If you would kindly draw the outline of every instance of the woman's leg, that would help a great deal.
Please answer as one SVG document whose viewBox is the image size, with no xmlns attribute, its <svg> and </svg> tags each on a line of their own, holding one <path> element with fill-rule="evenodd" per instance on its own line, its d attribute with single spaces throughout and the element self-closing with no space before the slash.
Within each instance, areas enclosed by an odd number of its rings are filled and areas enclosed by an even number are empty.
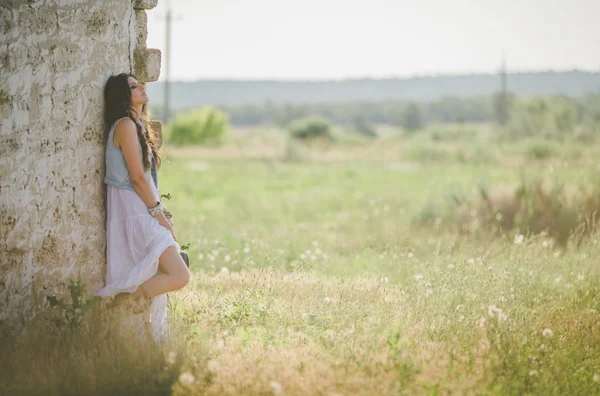
<svg viewBox="0 0 600 396">
<path fill-rule="evenodd" d="M 191 276 L 189 270 L 180 255 L 178 249 L 174 246 L 169 246 L 162 254 L 159 259 L 159 272 L 153 277 L 147 281 L 141 286 L 145 291 L 148 297 L 154 297 L 161 294 L 181 289 L 187 285 Z"/>
</svg>

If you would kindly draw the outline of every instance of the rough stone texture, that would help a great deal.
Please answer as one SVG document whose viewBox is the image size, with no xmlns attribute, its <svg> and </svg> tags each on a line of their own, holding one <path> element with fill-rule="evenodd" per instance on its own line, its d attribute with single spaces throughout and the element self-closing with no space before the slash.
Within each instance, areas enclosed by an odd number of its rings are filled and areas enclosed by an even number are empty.
<svg viewBox="0 0 600 396">
<path fill-rule="evenodd" d="M 160 74 L 161 56 L 160 50 L 156 49 L 136 49 L 134 53 L 134 73 L 140 81 L 149 82 L 158 80 Z"/>
<path fill-rule="evenodd" d="M 153 133 L 158 144 L 156 148 L 157 150 L 161 147 L 163 142 L 162 127 L 162 123 L 159 121 L 150 121 L 149 123 L 149 127 L 150 129 Z"/>
<path fill-rule="evenodd" d="M 158 0 L 135 0 L 134 4 L 134 8 L 139 9 L 151 9 L 157 6 Z"/>
<path fill-rule="evenodd" d="M 110 74 L 133 71 L 135 52 L 139 58 L 137 63 L 145 63 L 145 75 L 157 80 L 160 66 L 156 64 L 156 49 L 137 54 L 136 47 L 145 48 L 146 18 L 135 11 L 131 0 L 105 0 L 17 1 L 0 3 L 0 170 L 0 332 L 20 328 L 47 307 L 46 295 L 62 297 L 68 294 L 68 282 L 80 276 L 90 293 L 104 285 L 105 268 L 105 217 L 103 187 L 104 163 L 104 138 L 102 114 L 103 87 Z M 140 1 L 147 9 L 157 1 Z"/>
</svg>

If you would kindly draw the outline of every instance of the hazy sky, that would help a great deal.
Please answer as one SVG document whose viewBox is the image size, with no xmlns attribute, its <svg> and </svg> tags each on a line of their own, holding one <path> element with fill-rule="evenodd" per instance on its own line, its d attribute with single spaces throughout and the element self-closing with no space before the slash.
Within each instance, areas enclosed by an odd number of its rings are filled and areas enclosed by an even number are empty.
<svg viewBox="0 0 600 396">
<path fill-rule="evenodd" d="M 148 47 L 163 50 L 163 70 L 160 80 L 164 79 L 165 33 L 164 15 L 170 1 L 173 17 L 170 79 L 183 80 L 227 78 L 272 79 L 338 79 L 352 77 L 382 77 L 448 73 L 492 72 L 497 70 L 504 52 L 511 70 L 567 69 L 600 70 L 600 0 L 159 0 L 158 7 L 148 12 Z"/>
</svg>

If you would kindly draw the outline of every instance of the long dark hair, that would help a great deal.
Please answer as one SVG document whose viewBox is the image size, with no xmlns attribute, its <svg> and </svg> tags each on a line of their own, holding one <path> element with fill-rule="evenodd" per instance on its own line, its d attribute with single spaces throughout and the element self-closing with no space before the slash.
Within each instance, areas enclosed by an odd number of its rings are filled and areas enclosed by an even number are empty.
<svg viewBox="0 0 600 396">
<path fill-rule="evenodd" d="M 128 117 L 136 124 L 138 139 L 141 147 L 144 170 L 148 171 L 151 166 L 148 156 L 148 146 L 149 146 L 155 159 L 157 168 L 160 168 L 161 160 L 157 153 L 154 133 L 150 129 L 147 120 L 147 113 L 146 104 L 143 105 L 140 117 L 144 130 L 136 120 L 132 107 L 131 96 L 131 90 L 128 81 L 128 77 L 132 77 L 137 79 L 133 74 L 121 73 L 121 74 L 110 76 L 104 88 L 104 111 L 105 133 L 105 140 L 107 140 L 110 129 L 115 122 L 124 117 Z"/>
</svg>

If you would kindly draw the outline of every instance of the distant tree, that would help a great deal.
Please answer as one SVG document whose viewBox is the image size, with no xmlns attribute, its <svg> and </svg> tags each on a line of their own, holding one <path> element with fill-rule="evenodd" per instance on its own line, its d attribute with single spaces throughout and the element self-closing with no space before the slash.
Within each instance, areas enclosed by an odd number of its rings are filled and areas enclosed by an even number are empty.
<svg viewBox="0 0 600 396">
<path fill-rule="evenodd" d="M 371 137 L 377 137 L 376 131 L 371 127 L 363 115 L 356 115 L 352 121 L 353 129 L 360 134 L 364 136 Z"/>
<path fill-rule="evenodd" d="M 296 120 L 289 124 L 287 128 L 292 138 L 305 141 L 320 140 L 330 141 L 334 139 L 331 133 L 331 124 L 327 119 L 318 117 L 309 118 Z"/>
<path fill-rule="evenodd" d="M 420 129 L 424 126 L 421 110 L 417 104 L 413 102 L 409 102 L 405 108 L 401 119 L 401 123 L 402 127 L 409 131 L 414 131 Z"/>
</svg>

